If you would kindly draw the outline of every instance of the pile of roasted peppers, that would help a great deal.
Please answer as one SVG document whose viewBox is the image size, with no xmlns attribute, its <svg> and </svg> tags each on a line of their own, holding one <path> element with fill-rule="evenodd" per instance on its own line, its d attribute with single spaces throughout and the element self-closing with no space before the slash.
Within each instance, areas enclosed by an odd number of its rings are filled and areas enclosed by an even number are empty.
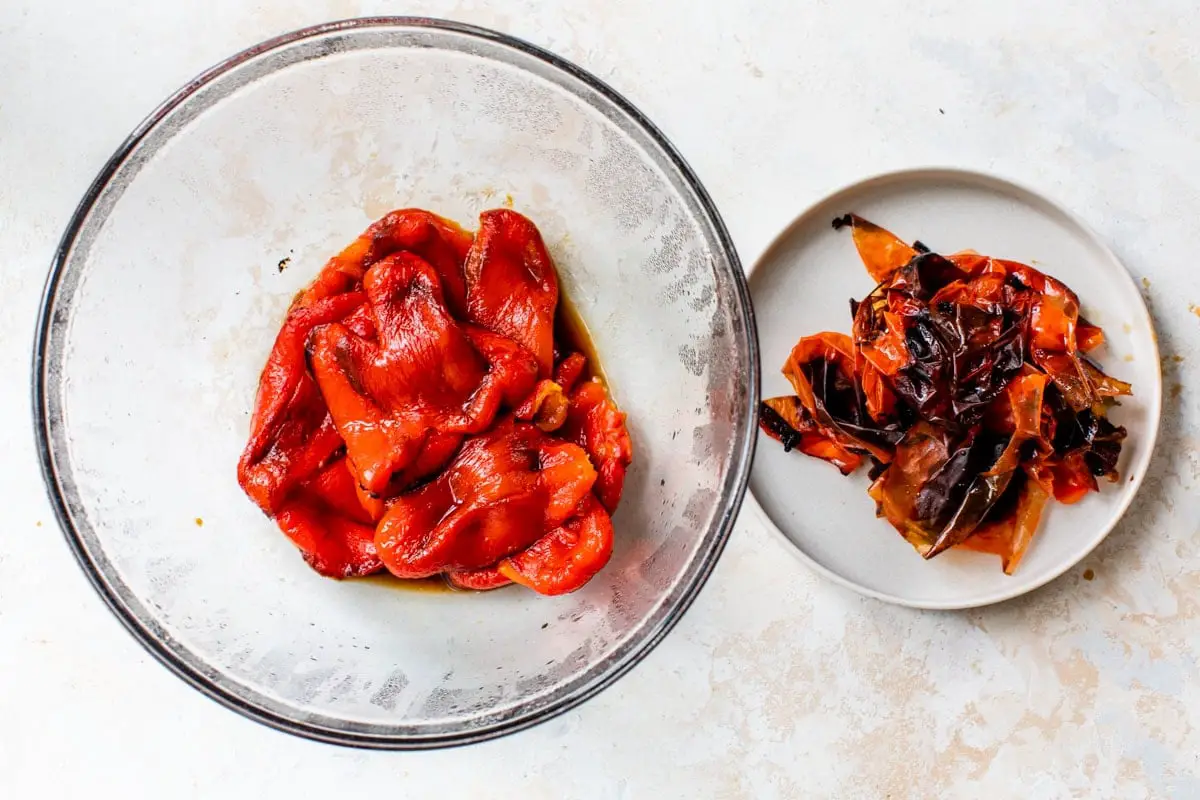
<svg viewBox="0 0 1200 800">
<path fill-rule="evenodd" d="M 1049 497 L 1069 505 L 1098 489 L 1097 478 L 1117 481 L 1116 466 L 1126 430 L 1111 423 L 1105 413 L 1115 397 L 1132 393 L 1130 385 L 1107 376 L 1085 355 L 1104 342 L 1102 330 L 1081 317 L 1077 295 L 1062 283 L 1027 265 L 967 252 L 941 256 L 918 242 L 908 245 L 893 234 L 855 215 L 835 219 L 834 228 L 851 227 L 856 247 L 877 287 L 861 302 L 851 301 L 852 336 L 828 331 L 799 340 L 782 370 L 796 394 L 768 399 L 761 406 L 760 428 L 785 446 L 827 461 L 849 475 L 867 458 L 872 463 L 870 496 L 877 502 L 877 515 L 889 521 L 926 560 L 954 547 L 998 554 L 1005 572 L 1012 575 L 1027 550 Z"/>
<path fill-rule="evenodd" d="M 261 375 L 248 443 L 238 465 L 239 483 L 252 500 L 278 524 L 319 574 L 339 578 L 367 575 L 385 569 L 405 580 L 441 575 L 459 588 L 491 589 L 513 582 L 550 595 L 573 591 L 588 581 L 609 559 L 614 539 L 610 514 L 618 504 L 632 452 L 623 417 L 599 380 L 587 378 L 588 362 L 562 334 L 555 267 L 533 222 L 506 208 L 484 212 L 475 235 L 429 212 L 407 208 L 387 215 L 326 264 L 314 282 L 295 298 Z"/>
</svg>

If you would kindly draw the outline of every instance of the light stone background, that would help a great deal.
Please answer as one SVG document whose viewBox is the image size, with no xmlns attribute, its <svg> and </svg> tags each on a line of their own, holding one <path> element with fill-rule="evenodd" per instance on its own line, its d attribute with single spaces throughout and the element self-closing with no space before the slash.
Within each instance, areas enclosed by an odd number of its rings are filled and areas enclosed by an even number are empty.
<svg viewBox="0 0 1200 800">
<path fill-rule="evenodd" d="M 399 797 L 648 798 L 1200 797 L 1200 278 L 1200 14 L 1192 0 L 1044 0 L 617 2 L 613 0 L 395 3 L 313 0 L 99 3 L 86 0 L 0 0 L 0 470 L 0 797 L 71 797 L 105 791 L 129 797 L 302 797 L 349 793 Z M 279 32 L 331 19 L 381 13 L 431 14 L 493 27 L 556 51 L 612 84 L 658 123 L 696 169 L 721 209 L 747 266 L 799 210 L 828 191 L 875 171 L 934 163 L 991 169 L 1050 193 L 1095 227 L 1142 282 L 1158 326 L 1166 392 L 1161 448 L 1132 513 L 1086 562 L 1045 589 L 1003 606 L 966 613 L 919 613 L 860 598 L 814 577 L 774 537 L 745 515 L 711 581 L 678 629 L 635 671 L 585 706 L 523 734 L 466 749 L 419 754 L 362 752 L 309 743 L 247 721 L 190 690 L 142 651 L 89 588 L 54 525 L 35 462 L 26 379 L 37 303 L 52 251 L 74 205 L 111 151 L 145 114 L 190 77 L 233 52 Z"/>
</svg>

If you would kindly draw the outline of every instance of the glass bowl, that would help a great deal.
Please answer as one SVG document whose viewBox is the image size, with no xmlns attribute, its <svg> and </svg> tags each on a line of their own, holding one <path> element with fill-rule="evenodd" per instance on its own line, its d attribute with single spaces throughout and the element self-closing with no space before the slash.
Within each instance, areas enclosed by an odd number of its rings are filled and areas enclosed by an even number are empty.
<svg viewBox="0 0 1200 800">
<path fill-rule="evenodd" d="M 685 612 L 719 557 L 743 497 L 753 450 L 759 377 L 755 329 L 741 266 L 719 216 L 694 174 L 666 140 L 634 107 L 598 80 L 550 53 L 493 32 L 426 19 L 386 18 L 333 23 L 279 37 L 233 57 L 186 85 L 133 133 L 98 176 L 69 224 L 48 279 L 34 357 L 35 418 L 46 482 L 68 540 L 98 591 L 133 634 L 168 667 L 209 696 L 263 723 L 328 742 L 389 748 L 420 748 L 466 743 L 517 730 L 571 708 L 606 687 L 645 656 Z M 385 580 L 333 581 L 311 572 L 295 549 L 242 493 L 234 477 L 260 370 L 290 300 L 331 255 L 392 207 L 422 206 L 473 228 L 479 210 L 508 203 L 537 222 L 556 260 L 562 285 L 590 329 L 614 394 L 628 417 L 636 457 L 615 522 L 617 540 L 613 560 L 588 586 L 572 595 L 549 599 L 515 587 L 488 593 L 416 591 Z"/>
</svg>

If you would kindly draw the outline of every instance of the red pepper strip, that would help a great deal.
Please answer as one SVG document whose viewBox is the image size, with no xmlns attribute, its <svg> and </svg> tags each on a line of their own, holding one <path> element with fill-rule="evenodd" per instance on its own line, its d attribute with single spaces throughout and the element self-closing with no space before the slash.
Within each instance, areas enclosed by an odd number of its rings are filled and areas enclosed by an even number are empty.
<svg viewBox="0 0 1200 800">
<path fill-rule="evenodd" d="M 517 422 L 468 439 L 452 462 L 434 481 L 395 500 L 377 528 L 376 540 L 383 562 L 392 573 L 402 578 L 421 578 L 443 571 L 478 570 L 525 548 L 569 517 L 591 490 L 597 475 L 582 448 L 549 438 L 532 425 Z"/>
<path fill-rule="evenodd" d="M 369 303 L 365 303 L 346 318 L 343 323 L 352 333 L 364 339 L 377 340 L 377 334 L 374 313 Z"/>
<path fill-rule="evenodd" d="M 376 530 L 376 544 L 387 569 L 399 578 L 422 578 L 444 571 L 481 569 L 530 544 L 541 535 L 547 495 L 537 480 L 536 455 L 530 448 L 517 446 L 504 438 L 487 434 L 467 441 L 454 461 L 432 482 L 395 500 Z"/>
<path fill-rule="evenodd" d="M 364 576 L 379 571 L 382 566 L 374 540 L 375 528 L 344 516 L 315 496 L 303 491 L 283 505 L 275 518 L 277 525 L 300 550 L 311 567 L 322 575 L 337 578 Z"/>
<path fill-rule="evenodd" d="M 544 530 L 552 529 L 576 513 L 581 503 L 598 485 L 599 476 L 586 451 L 576 444 L 544 436 L 538 445 L 539 475 L 547 494 L 544 525 Z"/>
<path fill-rule="evenodd" d="M 467 432 L 475 432 L 481 427 L 477 417 L 483 414 L 487 421 L 482 427 L 487 427 L 496 411 L 486 410 L 493 401 L 489 395 L 494 392 L 496 405 L 516 406 L 529 396 L 536 385 L 536 365 L 528 351 L 512 339 L 472 325 L 464 325 L 464 330 L 472 344 L 488 363 L 488 373 L 479 391 L 485 396 L 473 398 L 472 410 L 453 418 L 460 421 L 448 421 L 446 425 Z"/>
<path fill-rule="evenodd" d="M 463 435 L 456 433 L 446 433 L 430 429 L 415 459 L 402 470 L 394 474 L 384 494 L 390 497 L 439 473 L 454 456 L 463 440 Z"/>
<path fill-rule="evenodd" d="M 442 434 L 477 433 L 490 425 L 502 403 L 516 403 L 533 388 L 536 368 L 531 357 L 514 342 L 486 331 L 461 327 L 446 310 L 437 273 L 421 259 L 407 252 L 388 256 L 369 270 L 363 282 L 375 315 L 379 343 L 357 337 L 341 324 L 328 325 L 314 332 L 311 360 L 313 371 L 364 488 L 372 494 L 383 495 L 393 477 L 417 462 L 433 430 Z M 435 452 L 446 456 L 456 444 L 443 438 L 436 443 Z M 427 475 L 442 463 L 436 458 L 416 471 Z"/>
<path fill-rule="evenodd" d="M 309 306 L 293 305 L 276 339 L 261 375 L 250 426 L 250 437 L 238 463 L 238 480 L 245 492 L 268 514 L 274 513 L 295 486 L 322 466 L 342 444 L 328 415 L 325 403 L 305 366 L 305 343 L 314 327 L 344 318 L 365 301 L 365 295 L 359 291 L 325 298 Z"/>
<path fill-rule="evenodd" d="M 578 382 L 582 378 L 587 365 L 587 358 L 580 353 L 574 352 L 567 355 L 554 369 L 554 380 L 561 388 L 564 393 L 570 393 Z"/>
<path fill-rule="evenodd" d="M 579 513 L 542 537 L 525 550 L 500 562 L 498 573 L 543 595 L 560 595 L 574 591 L 586 584 L 610 559 L 613 547 L 613 528 L 609 514 L 595 498 L 589 497 L 584 500 Z"/>
<path fill-rule="evenodd" d="M 904 266 L 917 255 L 917 251 L 890 232 L 854 214 L 848 214 L 835 220 L 833 225 L 836 230 L 848 225 L 852 227 L 853 240 L 868 272 L 876 282 L 884 282 L 897 270 Z"/>
<path fill-rule="evenodd" d="M 389 213 L 374 223 L 352 243 L 328 261 L 314 282 L 300 296 L 307 302 L 345 291 L 362 279 L 370 266 L 388 255 L 402 251 L 414 253 L 433 266 L 438 275 L 451 309 L 461 316 L 465 311 L 465 288 L 461 267 L 473 240 L 472 235 L 453 222 L 421 209 L 401 209 Z"/>
<path fill-rule="evenodd" d="M 454 587 L 466 590 L 487 591 L 509 585 L 513 582 L 501 573 L 497 567 L 493 566 L 475 570 L 458 570 L 446 572 L 446 578 Z"/>
<path fill-rule="evenodd" d="M 348 461 L 344 456 L 329 464 L 302 484 L 302 492 L 324 504 L 327 508 L 348 519 L 365 524 L 373 524 L 376 520 L 371 511 L 360 501 L 358 484 L 349 467 Z"/>
<path fill-rule="evenodd" d="M 344 458 L 340 460 L 345 466 L 346 472 L 350 477 L 357 501 L 364 511 L 369 522 L 373 524 L 377 523 L 386 511 L 386 504 L 382 497 L 367 491 L 362 485 L 361 479 L 352 461 L 348 458 Z M 449 459 L 451 453 L 447 454 L 445 460 Z M 457 439 L 454 444 L 458 444 Z"/>
<path fill-rule="evenodd" d="M 552 432 L 561 427 L 567 416 L 569 401 L 562 388 L 558 383 L 548 379 L 539 381 L 532 394 L 515 408 L 514 417 L 519 420 L 532 422 L 540 429 L 546 432 Z"/>
<path fill-rule="evenodd" d="M 566 420 L 559 432 L 561 437 L 584 448 L 599 472 L 595 492 L 600 501 L 610 513 L 615 512 L 620 500 L 627 470 L 632 460 L 632 445 L 625 423 L 625 416 L 610 399 L 602 383 L 594 380 L 580 384 L 572 393 Z"/>
<path fill-rule="evenodd" d="M 463 267 L 466 286 L 467 319 L 519 343 L 536 357 L 540 378 L 550 378 L 554 364 L 554 322 L 559 290 L 554 264 L 534 223 L 514 211 L 500 208 L 480 214 L 480 228 Z"/>
</svg>

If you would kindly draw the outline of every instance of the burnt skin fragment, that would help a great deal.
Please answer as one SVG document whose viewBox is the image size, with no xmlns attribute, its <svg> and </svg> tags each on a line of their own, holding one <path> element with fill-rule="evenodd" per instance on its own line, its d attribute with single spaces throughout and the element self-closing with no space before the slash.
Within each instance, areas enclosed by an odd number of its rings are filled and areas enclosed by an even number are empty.
<svg viewBox="0 0 1200 800">
<path fill-rule="evenodd" d="M 925 559 L 959 546 L 1000 556 L 1004 572 L 1012 574 L 1030 545 L 1045 505 L 1051 497 L 1069 505 L 1098 490 L 1097 478 L 1117 481 L 1119 457 L 1127 432 L 1106 417 L 1118 397 L 1132 393 L 1131 385 L 1105 374 L 1086 354 L 1104 343 L 1104 331 L 1081 315 L 1079 297 L 1065 284 L 1025 264 L 965 251 L 943 256 L 918 241 L 909 246 L 892 233 L 851 213 L 833 219 L 833 229 L 851 228 L 860 258 L 877 285 L 863 300 L 851 299 L 852 337 L 830 331 L 801 338 L 782 369 L 796 394 L 762 401 L 759 427 L 785 447 L 831 461 L 847 474 L 868 457 L 876 508 Z"/>
</svg>

